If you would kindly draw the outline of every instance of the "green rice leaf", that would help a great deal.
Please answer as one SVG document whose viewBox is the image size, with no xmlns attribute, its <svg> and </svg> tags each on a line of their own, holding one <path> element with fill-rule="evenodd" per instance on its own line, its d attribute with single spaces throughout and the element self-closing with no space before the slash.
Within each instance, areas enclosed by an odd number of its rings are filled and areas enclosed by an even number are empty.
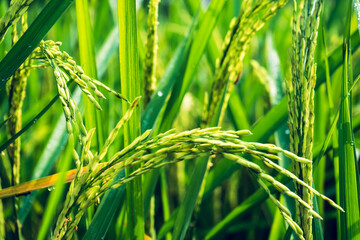
<svg viewBox="0 0 360 240">
<path fill-rule="evenodd" d="M 194 169 L 192 174 L 189 187 L 187 189 L 186 194 L 184 200 L 180 206 L 174 225 L 173 234 L 173 239 L 184 239 L 188 226 L 189 226 L 193 211 L 195 207 L 196 201 L 198 197 L 204 176 L 207 169 L 208 157 L 204 157 L 197 159 Z"/>
<path fill-rule="evenodd" d="M 159 115 L 161 110 L 166 102 L 166 100 L 171 92 L 176 81 L 181 73 L 181 67 L 185 62 L 188 56 L 189 48 L 189 35 L 184 38 L 180 45 L 177 49 L 174 55 L 170 61 L 163 76 L 160 81 L 151 99 L 142 115 L 142 122 L 141 127 L 143 132 L 154 127 L 154 124 L 157 119 Z"/>
<path fill-rule="evenodd" d="M 207 233 L 205 239 L 218 239 L 219 236 L 235 223 L 235 221 L 245 214 L 246 213 L 251 210 L 258 206 L 259 204 L 266 200 L 268 196 L 264 189 L 258 189 L 257 191 L 250 196 L 238 206 L 234 209 L 217 224 Z M 269 187 L 272 193 L 275 189 L 273 187 Z M 282 175 L 282 179 L 284 179 L 283 177 Z"/>
<path fill-rule="evenodd" d="M 359 173 L 356 158 L 354 144 L 354 138 L 351 124 L 352 120 L 351 107 L 351 100 L 352 92 L 347 94 L 352 82 L 352 66 L 351 62 L 350 35 L 350 31 L 352 7 L 351 2 L 349 2 L 346 26 L 346 31 L 344 37 L 343 60 L 343 73 L 341 93 L 341 101 L 339 121 L 339 180 L 340 204 L 344 209 L 346 213 L 340 213 L 341 231 L 341 239 L 360 239 L 360 219 L 359 196 Z"/>
<path fill-rule="evenodd" d="M 121 84 L 121 93 L 131 101 L 140 95 L 142 85 L 139 74 L 139 56 L 137 42 L 137 36 L 136 5 L 136 1 L 126 1 L 118 0 L 119 43 L 120 66 Z M 143 196 L 142 189 L 142 179 L 140 178 L 126 184 L 127 216 L 127 230 L 126 234 L 128 239 L 143 239 L 145 234 Z M 141 134 L 140 114 L 141 104 L 139 102 L 133 113 L 132 118 L 123 126 L 124 136 L 124 146 L 127 146 Z M 125 169 L 125 176 L 128 176 L 142 166 L 138 164 Z M 122 111 L 124 115 L 130 107 L 127 102 L 122 102 Z"/>
<path fill-rule="evenodd" d="M 38 45 L 45 36 L 50 29 L 71 4 L 74 0 L 51 0 L 43 9 L 41 13 L 37 17 L 28 29 L 16 43 L 15 45 L 4 58 L 0 63 L 0 90 L 4 87 L 6 83 L 14 73 L 26 59 L 30 54 Z"/>
<path fill-rule="evenodd" d="M 66 153 L 62 159 L 60 166 L 60 175 L 58 179 L 54 188 L 50 188 L 52 191 L 49 198 L 48 203 L 45 210 L 43 219 L 41 223 L 39 233 L 37 237 L 38 240 L 42 240 L 48 237 L 50 233 L 49 229 L 54 218 L 58 204 L 59 204 L 65 189 L 65 183 L 64 185 L 66 172 L 70 167 L 72 162 L 72 158 L 74 146 L 74 142 L 69 142 L 65 152 Z"/>
<path fill-rule="evenodd" d="M 100 205 L 97 210 L 94 216 L 90 225 L 83 238 L 85 240 L 91 240 L 104 239 L 109 228 L 111 224 L 109 224 L 114 217 L 122 202 L 123 202 L 125 190 L 126 190 L 125 185 L 124 185 L 117 189 L 112 189 L 106 193 L 102 200 Z M 118 175 L 116 176 L 114 180 L 119 180 L 125 176 L 124 170 Z"/>
<path fill-rule="evenodd" d="M 183 80 L 177 84 L 176 91 L 173 91 L 171 95 L 164 114 L 165 117 L 162 120 L 162 129 L 166 130 L 171 128 L 172 124 L 176 117 L 179 111 L 181 104 L 186 93 L 190 85 L 200 60 L 204 52 L 213 30 L 218 19 L 222 9 L 226 1 L 224 0 L 212 0 L 206 12 L 202 18 L 199 24 L 199 28 L 192 40 L 192 44 L 188 61 L 186 66 Z"/>
<path fill-rule="evenodd" d="M 87 0 L 76 0 L 76 10 L 77 24 L 79 43 L 79 49 L 81 66 L 89 77 L 96 79 L 98 79 L 97 74 L 94 43 L 94 38 L 90 20 L 88 2 Z M 89 129 L 96 128 L 95 137 L 96 141 L 93 141 L 97 150 L 101 149 L 104 141 L 100 112 L 95 110 L 97 109 L 92 102 L 88 98 L 84 93 L 83 99 L 85 110 L 85 126 Z"/>
</svg>

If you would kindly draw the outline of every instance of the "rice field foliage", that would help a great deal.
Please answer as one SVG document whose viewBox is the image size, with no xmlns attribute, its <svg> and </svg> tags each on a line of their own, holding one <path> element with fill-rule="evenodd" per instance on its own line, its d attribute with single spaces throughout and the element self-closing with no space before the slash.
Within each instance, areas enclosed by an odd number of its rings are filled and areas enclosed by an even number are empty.
<svg viewBox="0 0 360 240">
<path fill-rule="evenodd" d="M 360 122 L 358 114 L 358 48 L 360 44 L 358 24 L 359 3 L 321 0 L 288 1 L 284 0 L 214 0 L 210 1 L 110 0 L 98 1 L 76 0 L 12 0 L 0 2 L 0 113 L 2 117 L 0 121 L 0 239 L 257 239 L 294 238 L 305 239 L 321 239 L 325 238 L 356 239 L 360 237 L 357 152 Z"/>
</svg>

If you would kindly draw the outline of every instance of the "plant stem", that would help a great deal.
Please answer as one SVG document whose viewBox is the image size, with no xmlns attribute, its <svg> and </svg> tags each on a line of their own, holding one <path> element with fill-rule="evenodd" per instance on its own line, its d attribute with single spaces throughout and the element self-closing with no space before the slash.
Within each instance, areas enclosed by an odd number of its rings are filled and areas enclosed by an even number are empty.
<svg viewBox="0 0 360 240">
<path fill-rule="evenodd" d="M 140 95 L 141 84 L 138 69 L 139 69 L 137 39 L 136 10 L 136 0 L 118 0 L 119 35 L 120 68 L 121 82 L 121 93 L 131 101 Z M 127 239 L 144 239 L 144 215 L 142 189 L 142 182 L 140 177 L 131 182 L 127 183 L 126 187 L 127 205 Z M 124 126 L 124 146 L 128 146 L 134 139 L 140 135 L 140 107 L 137 106 L 131 119 Z M 138 163 L 137 165 L 127 168 L 125 172 L 126 176 L 128 176 L 139 167 Z M 122 104 L 122 110 L 124 114 L 127 111 L 129 107 L 128 103 L 124 102 Z"/>
</svg>

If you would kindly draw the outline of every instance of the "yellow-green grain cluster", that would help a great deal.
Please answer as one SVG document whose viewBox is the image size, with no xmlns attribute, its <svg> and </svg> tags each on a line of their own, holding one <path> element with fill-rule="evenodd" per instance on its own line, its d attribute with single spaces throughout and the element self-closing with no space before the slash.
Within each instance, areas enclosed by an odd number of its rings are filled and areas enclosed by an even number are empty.
<svg viewBox="0 0 360 240">
<path fill-rule="evenodd" d="M 314 116 L 314 89 L 316 82 L 316 65 L 314 61 L 314 55 L 318 30 L 322 0 L 308 1 L 294 2 L 293 31 L 293 40 L 291 56 L 292 66 L 292 80 L 287 82 L 287 90 L 289 114 L 290 144 L 290 148 L 292 152 L 307 159 L 312 159 L 313 134 Z M 312 239 L 312 219 L 311 214 L 307 208 L 297 204 L 298 223 L 305 231 L 303 236 L 307 239 Z M 298 177 L 309 185 L 312 185 L 312 164 L 304 164 L 293 162 L 293 170 Z M 295 183 L 296 192 L 312 207 L 312 192 L 300 185 Z"/>
<path fill-rule="evenodd" d="M 152 95 L 155 89 L 156 85 L 156 79 L 155 75 L 156 67 L 156 61 L 158 45 L 157 46 L 158 39 L 157 35 L 158 15 L 158 6 L 161 0 L 150 0 L 149 5 L 149 13 L 147 21 L 148 29 L 146 48 L 145 59 L 144 76 L 145 104 L 149 102 Z"/>
<path fill-rule="evenodd" d="M 47 41 L 42 41 L 39 47 L 33 51 L 38 54 L 33 57 L 40 60 L 39 65 L 33 65 L 39 67 L 48 66 L 48 59 L 53 59 L 57 65 L 64 74 L 64 76 L 67 81 L 72 80 L 80 87 L 83 92 L 96 107 L 97 109 L 102 110 L 100 105 L 90 91 L 92 90 L 97 98 L 101 98 L 105 99 L 105 96 L 99 91 L 98 86 L 111 93 L 117 97 L 128 102 L 130 102 L 119 93 L 111 89 L 99 81 L 95 79 L 91 78 L 85 74 L 83 69 L 78 65 L 76 63 L 71 56 L 65 52 L 60 50 L 59 47 L 62 43 L 49 40 Z"/>
<path fill-rule="evenodd" d="M 12 0 L 9 8 L 5 15 L 0 19 L 0 44 L 4 38 L 5 35 L 10 26 L 15 25 L 18 20 L 27 10 L 29 6 L 33 1 L 34 0 Z"/>
<path fill-rule="evenodd" d="M 66 73 L 62 71 L 59 67 L 58 63 L 55 59 L 56 54 L 53 50 L 55 45 L 57 46 L 61 44 L 50 41 L 49 42 L 51 45 L 46 44 L 42 41 L 39 47 L 40 51 L 39 52 L 43 58 L 47 60 L 47 64 L 49 64 L 53 69 L 54 75 L 56 80 L 59 97 L 60 101 L 61 101 L 66 121 L 66 128 L 69 135 L 69 139 L 74 142 L 74 134 L 79 133 L 80 143 L 83 143 L 83 137 L 87 135 L 87 131 L 82 122 L 80 114 L 74 101 L 71 97 L 70 92 L 67 85 L 69 78 Z M 77 153 L 74 150 L 74 157 L 77 167 L 81 164 Z M 80 115 L 79 119 L 75 118 Z"/>
<path fill-rule="evenodd" d="M 8 113 L 9 119 L 7 123 L 7 130 L 10 137 L 14 136 L 18 132 L 21 130 L 22 124 L 22 107 L 25 96 L 26 85 L 29 72 L 28 66 L 30 65 L 30 59 L 27 59 L 14 74 L 11 78 L 7 85 L 7 91 L 9 102 L 9 109 Z M 16 185 L 20 183 L 20 153 L 21 141 L 19 137 L 9 146 L 8 150 L 9 158 L 11 159 L 12 163 L 13 170 L 12 174 L 13 180 L 13 185 Z M 17 42 L 18 38 L 17 28 L 14 24 L 12 34 L 12 41 L 14 45 Z M 22 18 L 22 33 L 26 31 L 27 27 L 27 14 L 24 14 Z"/>
<path fill-rule="evenodd" d="M 243 66 L 243 60 L 251 39 L 257 31 L 263 27 L 266 21 L 274 15 L 282 7 L 286 4 L 287 0 L 272 1 L 268 0 L 263 1 L 261 0 L 246 0 L 242 2 L 241 12 L 238 17 L 232 19 L 229 29 L 224 41 L 221 57 L 217 59 L 216 64 L 215 79 L 210 94 L 210 100 L 206 116 L 203 119 L 203 125 L 206 126 L 211 122 L 223 95 L 225 90 L 226 93 L 220 116 L 219 123 L 221 123 L 231 92 L 233 89 L 235 84 L 239 79 Z"/>
<path fill-rule="evenodd" d="M 53 238 L 60 239 L 66 234 L 70 235 L 86 210 L 95 201 L 86 201 L 87 196 L 91 199 L 97 199 L 97 196 L 100 196 L 98 190 L 98 186 L 93 186 L 89 183 L 94 177 L 98 170 L 100 161 L 102 160 L 107 153 L 109 147 L 113 142 L 118 134 L 119 131 L 122 127 L 130 118 L 140 98 L 139 97 L 134 100 L 129 109 L 110 134 L 99 154 L 93 155 L 90 150 L 91 139 L 92 139 L 94 133 L 94 129 L 90 130 L 85 137 L 80 160 L 81 164 L 77 169 L 77 173 L 74 180 L 71 184 L 62 211 L 59 215 L 54 233 Z M 76 201 L 79 205 L 78 212 L 74 219 L 71 223 L 69 227 L 72 231 L 67 232 L 68 219 L 66 216 L 72 208 Z M 87 163 L 87 168 L 83 174 L 81 174 L 83 170 L 83 162 Z"/>
<path fill-rule="evenodd" d="M 35 49 L 32 58 L 37 62 L 31 65 L 32 68 L 40 68 L 50 66 L 53 68 L 54 74 L 57 84 L 57 88 L 61 102 L 63 107 L 64 115 L 66 119 L 66 128 L 70 138 L 75 138 L 74 134 L 78 135 L 80 145 L 85 145 L 85 139 L 88 134 L 87 129 L 85 128 L 81 114 L 78 109 L 75 102 L 71 97 L 71 95 L 67 85 L 69 81 L 73 81 L 80 87 L 82 91 L 87 97 L 96 107 L 99 110 L 103 110 L 95 97 L 105 99 L 105 96 L 99 91 L 98 86 L 113 94 L 117 97 L 128 102 L 121 94 L 111 89 L 99 81 L 91 78 L 86 75 L 80 65 L 79 67 L 70 55 L 65 52 L 60 50 L 61 43 L 49 40 L 47 41 L 41 41 L 39 47 Z M 76 151 L 74 149 L 74 157 L 78 170 L 82 165 L 82 160 L 88 160 L 88 158 L 84 158 L 80 159 Z M 91 155 L 91 152 L 87 153 Z"/>
<path fill-rule="evenodd" d="M 156 168 L 180 161 L 206 156 L 227 158 L 249 169 L 259 179 L 260 185 L 267 189 L 265 182 L 273 186 L 280 192 L 293 198 L 308 210 L 314 217 L 321 218 L 300 196 L 288 189 L 285 185 L 278 181 L 257 164 L 244 158 L 246 153 L 262 161 L 270 168 L 292 179 L 312 192 L 327 201 L 333 206 L 341 210 L 343 210 L 331 200 L 317 191 L 290 172 L 273 161 L 280 160 L 276 153 L 282 153 L 294 161 L 306 164 L 310 164 L 309 160 L 297 156 L 271 144 L 265 144 L 246 142 L 239 139 L 241 136 L 251 134 L 248 130 L 236 131 L 223 131 L 218 128 L 195 129 L 176 134 L 173 130 L 158 135 L 148 140 L 147 139 L 151 131 L 149 130 L 137 138 L 133 142 L 111 157 L 107 163 L 100 165 L 100 161 L 107 153 L 108 146 L 112 143 L 118 133 L 118 131 L 129 118 L 138 99 L 136 99 L 129 110 L 110 135 L 103 149 L 100 154 L 96 154 L 90 159 L 88 167 L 83 175 L 78 177 L 71 185 L 63 210 L 58 219 L 57 226 L 54 234 L 54 238 L 70 237 L 87 208 L 96 202 L 99 197 L 111 188 L 116 188 Z M 288 209 L 282 205 L 272 196 L 274 202 L 280 209 L 286 221 L 295 229 L 297 234 L 301 237 L 301 229 L 291 217 Z M 114 178 L 122 169 L 141 163 L 141 167 L 134 171 L 128 176 L 114 182 Z M 89 132 L 83 152 L 89 151 L 90 141 L 93 131 Z M 72 221 L 68 221 L 70 214 L 76 208 L 76 215 Z"/>
<path fill-rule="evenodd" d="M 26 90 L 27 78 L 29 74 L 29 70 L 27 67 L 31 64 L 31 60 L 29 57 L 19 68 L 13 75 L 10 80 L 7 84 L 7 92 L 9 103 L 9 108 L 8 113 L 9 119 L 7 123 L 7 130 L 9 137 L 12 137 L 21 130 L 22 126 L 22 109 L 23 103 L 25 96 Z M 21 148 L 21 139 L 17 138 L 14 142 L 9 145 L 7 153 L 12 165 L 11 178 L 12 179 L 11 184 L 14 186 L 20 184 Z M 16 22 L 13 24 L 12 39 L 13 46 L 18 40 L 18 32 Z M 26 31 L 28 27 L 27 22 L 27 13 L 22 15 L 22 26 L 20 34 L 22 34 Z M 21 224 L 17 218 L 15 221 L 15 226 L 17 234 L 20 234 Z M 15 198 L 14 203 L 14 211 L 18 212 L 19 204 L 19 200 Z M 12 5 L 16 4 L 13 0 Z"/>
</svg>

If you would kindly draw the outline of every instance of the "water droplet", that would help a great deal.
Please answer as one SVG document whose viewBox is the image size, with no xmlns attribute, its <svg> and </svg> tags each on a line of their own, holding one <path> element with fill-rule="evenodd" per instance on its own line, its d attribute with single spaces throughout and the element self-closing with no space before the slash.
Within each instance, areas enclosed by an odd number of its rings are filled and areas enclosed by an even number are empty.
<svg viewBox="0 0 360 240">
<path fill-rule="evenodd" d="M 159 97 L 163 96 L 163 93 L 160 91 L 159 90 L 157 94 Z"/>
<path fill-rule="evenodd" d="M 55 190 L 55 187 L 51 186 L 53 187 L 48 187 L 48 191 L 51 192 L 53 190 Z"/>
<path fill-rule="evenodd" d="M 285 132 L 286 135 L 289 135 L 290 133 L 289 129 L 286 129 Z"/>
</svg>

